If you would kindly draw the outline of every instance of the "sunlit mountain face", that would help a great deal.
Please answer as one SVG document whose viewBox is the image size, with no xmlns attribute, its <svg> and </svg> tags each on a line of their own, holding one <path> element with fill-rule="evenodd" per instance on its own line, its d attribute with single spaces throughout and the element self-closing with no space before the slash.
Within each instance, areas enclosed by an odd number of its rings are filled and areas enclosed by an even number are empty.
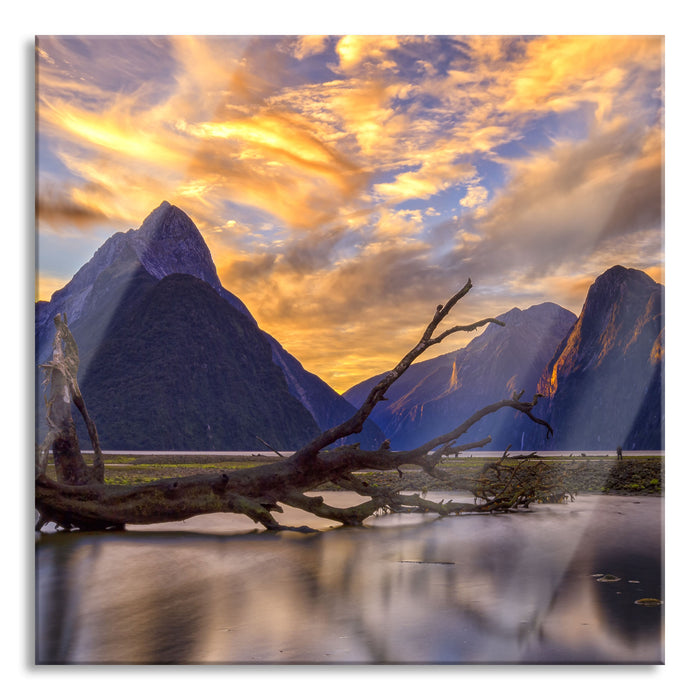
<svg viewBox="0 0 700 700">
<path fill-rule="evenodd" d="M 557 427 L 550 441 L 532 437 L 533 446 L 543 449 L 614 449 L 617 445 L 627 450 L 659 450 L 664 448 L 664 413 L 663 396 L 665 340 L 664 288 L 641 271 L 615 266 L 599 276 L 589 290 L 582 312 L 543 372 L 537 389 L 545 396 L 539 407 L 541 414 Z"/>
<path fill-rule="evenodd" d="M 663 283 L 664 44 L 661 36 L 110 36 L 39 36 L 36 41 L 37 185 L 37 299 L 47 300 L 64 286 L 116 230 L 138 230 L 145 215 L 165 200 L 186 213 L 203 236 L 221 287 L 234 293 L 257 322 L 306 368 L 339 392 L 390 368 L 416 342 L 435 308 L 471 278 L 475 288 L 450 316 L 458 324 L 550 302 L 579 314 L 589 287 L 602 271 L 617 265 L 640 270 Z M 464 347 L 468 338 L 458 337 L 433 351 L 432 358 Z"/>
<path fill-rule="evenodd" d="M 497 318 L 506 326 L 490 325 L 485 332 L 462 349 L 414 365 L 387 391 L 387 401 L 380 404 L 372 415 L 395 448 L 412 448 L 452 429 L 485 406 L 523 392 L 523 400 L 530 401 L 539 394 L 533 415 L 547 421 L 553 429 L 551 436 L 544 427 L 529 420 L 526 416 L 503 410 L 479 422 L 462 442 L 473 442 L 490 436 L 487 449 L 564 450 L 662 450 L 664 446 L 664 420 L 663 387 L 665 344 L 664 287 L 639 270 L 614 266 L 599 276 L 589 290 L 580 317 L 552 303 L 539 304 L 524 311 L 516 308 Z M 351 388 L 344 395 L 353 405 L 360 405 L 379 377 L 373 377 Z"/>
<path fill-rule="evenodd" d="M 485 332 L 462 349 L 412 366 L 387 392 L 387 401 L 380 404 L 372 415 L 391 441 L 392 447 L 410 449 L 454 428 L 483 407 L 522 392 L 524 400 L 531 400 L 537 389 L 537 381 L 559 343 L 577 319 L 574 314 L 552 303 L 545 303 L 523 310 L 515 308 L 497 318 L 506 326 L 490 325 Z M 522 429 L 513 412 L 502 411 L 481 421 L 467 437 L 467 442 L 492 436 L 488 448 L 502 450 L 509 446 L 520 447 Z M 351 389 L 343 395 L 355 405 L 360 405 L 377 379 L 373 377 Z"/>
</svg>

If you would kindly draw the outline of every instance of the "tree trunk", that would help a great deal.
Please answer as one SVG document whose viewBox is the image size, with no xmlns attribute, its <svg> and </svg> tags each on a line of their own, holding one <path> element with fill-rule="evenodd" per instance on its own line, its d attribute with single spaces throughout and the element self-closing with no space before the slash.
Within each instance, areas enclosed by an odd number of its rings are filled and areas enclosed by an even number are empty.
<svg viewBox="0 0 700 700">
<path fill-rule="evenodd" d="M 350 447 L 325 449 L 338 440 L 360 432 L 368 416 L 390 387 L 427 348 L 458 332 L 472 331 L 489 323 L 505 324 L 491 317 L 466 326 L 455 326 L 433 338 L 437 326 L 471 287 L 471 280 L 444 305 L 439 306 L 417 345 L 372 389 L 364 403 L 350 419 L 320 435 L 290 457 L 258 467 L 176 479 L 166 479 L 140 486 L 111 486 L 103 484 L 104 469 L 96 430 L 89 418 L 77 385 L 77 349 L 64 320 L 57 317 L 53 360 L 45 366 L 51 388 L 47 411 L 51 431 L 37 457 L 35 500 L 41 523 L 51 521 L 64 528 L 96 529 L 121 528 L 126 525 L 178 521 L 197 515 L 218 512 L 242 513 L 269 530 L 284 529 L 272 516 L 284 504 L 348 525 L 357 525 L 379 510 L 399 511 L 409 509 L 446 514 L 507 509 L 565 491 L 560 478 L 548 473 L 542 462 L 533 465 L 533 458 L 508 466 L 505 454 L 473 487 L 474 503 L 436 503 L 415 495 L 400 494 L 399 489 L 372 488 L 354 476 L 352 472 L 398 470 L 405 465 L 416 465 L 434 477 L 440 478 L 439 463 L 445 455 L 487 445 L 490 437 L 467 444 L 456 444 L 458 439 L 486 415 L 505 408 L 520 411 L 552 433 L 549 425 L 530 413 L 538 401 L 521 402 L 522 393 L 483 408 L 453 430 L 409 451 L 393 452 L 386 445 L 373 452 Z M 328 480 L 370 499 L 351 508 L 335 508 L 325 503 L 322 497 L 305 494 Z M 79 406 L 89 430 L 97 458 L 92 469 L 86 466 L 80 454 L 67 395 Z M 45 453 L 50 440 L 56 457 L 57 481 L 47 478 Z"/>
<path fill-rule="evenodd" d="M 47 389 L 47 422 L 50 430 L 37 452 L 35 470 L 37 477 L 45 475 L 50 448 L 53 453 L 58 483 L 66 484 L 91 484 L 104 482 L 104 464 L 96 427 L 89 415 L 77 383 L 79 360 L 78 348 L 64 318 L 57 316 L 53 320 L 57 330 L 53 345 L 52 359 L 41 367 L 45 373 L 44 385 Z M 88 466 L 83 459 L 72 414 L 72 403 L 77 406 L 86 424 L 91 440 L 94 452 L 93 466 Z"/>
</svg>

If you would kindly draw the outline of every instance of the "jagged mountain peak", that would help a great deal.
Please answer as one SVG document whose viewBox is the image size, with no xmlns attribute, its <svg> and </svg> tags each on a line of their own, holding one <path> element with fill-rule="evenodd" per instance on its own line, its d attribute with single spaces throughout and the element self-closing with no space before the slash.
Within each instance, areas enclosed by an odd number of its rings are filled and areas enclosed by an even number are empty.
<svg viewBox="0 0 700 700">
<path fill-rule="evenodd" d="M 147 271 L 159 279 L 174 273 L 185 273 L 201 279 L 209 284 L 218 291 L 221 286 L 211 254 L 200 232 L 189 216 L 182 210 L 166 201 L 164 201 L 147 216 L 139 229 L 127 232 L 131 243 Z"/>
<path fill-rule="evenodd" d="M 199 291 L 208 286 L 206 308 L 193 324 L 185 344 L 200 347 L 205 334 L 202 329 L 216 312 L 230 319 L 212 299 L 212 293 L 245 316 L 248 322 L 240 320 L 221 330 L 230 362 L 245 362 L 250 353 L 251 343 L 241 339 L 246 334 L 263 340 L 263 347 L 271 348 L 269 372 L 282 372 L 287 387 L 274 398 L 263 391 L 269 401 L 296 401 L 298 406 L 291 413 L 305 415 L 323 431 L 346 420 L 354 413 L 354 408 L 321 379 L 308 372 L 271 336 L 262 332 L 243 302 L 222 286 L 207 244 L 193 221 L 184 211 L 165 200 L 143 220 L 140 227 L 111 235 L 64 287 L 53 294 L 50 302 L 37 302 L 35 314 L 35 358 L 38 366 L 50 356 L 54 331 L 52 319 L 58 313 L 65 314 L 81 352 L 81 383 L 85 378 L 89 387 L 91 369 L 107 356 L 106 369 L 123 358 L 114 342 L 115 335 L 125 343 L 134 335 L 149 336 L 158 347 L 151 358 L 184 343 L 181 338 L 174 338 L 178 316 L 166 312 L 188 303 L 187 294 L 175 295 L 159 305 L 159 313 L 149 315 L 161 333 L 153 336 L 149 327 L 129 328 L 128 324 L 138 324 L 141 316 L 153 308 L 152 289 L 171 290 L 187 287 Z M 120 363 L 124 381 L 137 374 L 154 382 L 162 363 L 138 358 L 136 353 L 131 365 Z M 215 393 L 223 390 L 216 373 L 223 351 L 213 351 L 202 362 L 212 370 L 207 376 Z M 367 447 L 380 445 L 385 435 L 369 420 L 359 439 Z M 39 433 L 47 431 L 42 418 L 43 396 L 37 382 L 36 402 Z M 128 422 L 130 417 L 107 411 L 105 420 Z M 173 400 L 186 403 L 196 412 L 197 405 L 175 391 Z M 113 392 L 108 391 L 105 397 L 91 397 L 99 414 L 99 401 L 109 400 Z M 221 339 L 210 329 L 210 349 Z M 256 383 L 251 373 L 242 384 Z M 234 327 L 247 328 L 242 336 Z M 171 345 L 163 338 L 172 337 Z M 172 323 L 162 321 L 167 316 Z"/>
<path fill-rule="evenodd" d="M 147 215 L 138 229 L 128 231 L 132 237 L 149 240 L 166 238 L 172 240 L 192 236 L 199 237 L 199 232 L 191 219 L 184 211 L 165 200 Z"/>
<path fill-rule="evenodd" d="M 579 319 L 568 340 L 568 344 L 579 347 L 578 354 L 586 354 L 597 358 L 607 353 L 613 343 L 624 345 L 634 336 L 640 319 L 644 319 L 651 310 L 646 307 L 652 300 L 652 307 L 660 308 L 663 286 L 641 270 L 616 265 L 608 269 L 596 279 L 589 289 Z"/>
<path fill-rule="evenodd" d="M 177 212 L 183 216 L 187 216 L 183 211 L 166 200 L 163 200 L 160 205 L 153 210 L 144 220 L 142 225 L 149 221 L 151 221 L 155 223 L 164 216 L 173 212 Z"/>
<path fill-rule="evenodd" d="M 540 374 L 562 337 L 576 320 L 575 315 L 557 304 L 547 302 L 521 310 L 517 306 L 496 317 L 505 323 L 505 327 L 495 324 L 489 325 L 484 332 L 461 349 L 412 365 L 387 392 L 386 401 L 376 407 L 372 415 L 396 449 L 412 449 L 422 442 L 453 428 L 467 417 L 490 403 L 509 397 L 515 391 L 524 390 L 528 396 L 534 394 Z M 516 434 L 512 417 L 507 415 L 486 419 L 483 429 L 493 435 L 495 448 L 499 449 L 520 439 L 520 431 Z M 370 388 L 379 377 L 359 383 L 344 394 L 356 407 L 364 400 Z"/>
<path fill-rule="evenodd" d="M 514 307 L 495 318 L 504 323 L 508 336 L 514 339 L 517 337 L 522 339 L 522 334 L 536 338 L 544 332 L 555 326 L 563 327 L 566 331 L 576 320 L 575 314 L 552 302 L 544 302 L 527 308 L 523 310 L 518 307 Z M 489 324 L 482 334 L 466 346 L 462 352 L 472 345 L 472 352 L 483 343 L 495 341 L 500 342 L 504 335 L 504 328 L 496 324 Z"/>
<path fill-rule="evenodd" d="M 664 318 L 663 307 L 663 286 L 641 270 L 615 265 L 600 275 L 590 287 L 580 316 L 548 364 L 538 384 L 538 391 L 545 395 L 541 414 L 556 428 L 551 449 L 612 448 L 620 444 L 626 449 L 659 449 L 663 442 L 662 370 Z"/>
<path fill-rule="evenodd" d="M 114 233 L 99 247 L 90 260 L 79 269 L 67 285 L 53 294 L 49 303 L 43 303 L 37 310 L 37 321 L 40 326 L 47 325 L 56 313 L 66 313 L 69 325 L 79 318 L 97 280 L 103 272 L 114 265 L 139 264 L 158 280 L 175 273 L 189 274 L 208 283 L 220 294 L 224 294 L 211 254 L 199 230 L 187 214 L 167 201 L 163 202 L 149 214 L 138 229 Z M 249 315 L 248 311 L 238 299 L 230 295 L 229 301 L 240 310 Z"/>
</svg>

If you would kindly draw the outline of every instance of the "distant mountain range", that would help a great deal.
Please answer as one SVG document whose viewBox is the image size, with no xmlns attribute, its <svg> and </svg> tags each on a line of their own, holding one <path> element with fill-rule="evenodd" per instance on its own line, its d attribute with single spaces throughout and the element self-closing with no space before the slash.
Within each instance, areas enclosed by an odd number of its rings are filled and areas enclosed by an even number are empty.
<svg viewBox="0 0 700 700">
<path fill-rule="evenodd" d="M 525 310 L 513 309 L 498 318 L 506 323 L 505 327 L 492 325 L 463 349 L 413 365 L 387 392 L 388 401 L 379 405 L 372 415 L 395 449 L 408 449 L 455 427 L 480 408 L 524 389 L 523 400 L 531 400 L 536 391 L 543 395 L 533 413 L 547 420 L 554 427 L 554 435 L 546 440 L 546 430 L 524 416 L 505 409 L 484 419 L 466 437 L 470 441 L 491 435 L 492 441 L 486 449 L 567 450 L 664 449 L 663 381 L 664 334 L 663 287 L 641 271 L 615 266 L 597 278 L 591 287 L 579 317 L 552 303 L 541 304 Z M 378 376 L 354 386 L 343 395 L 354 405 L 360 405 Z"/>
<path fill-rule="evenodd" d="M 341 396 L 300 364 L 277 340 L 261 329 L 242 301 L 222 286 L 206 243 L 188 215 L 165 201 L 137 229 L 113 234 L 50 302 L 36 302 L 35 347 L 37 365 L 49 358 L 55 331 L 52 318 L 63 312 L 80 349 L 79 383 L 105 449 L 265 451 L 261 439 L 279 451 L 298 448 L 320 432 L 349 418 L 381 375 L 358 384 Z M 555 436 L 545 441 L 545 430 L 520 414 L 504 410 L 483 420 L 462 441 L 493 437 L 488 449 L 565 450 L 663 449 L 663 391 L 664 326 L 663 287 L 641 271 L 615 266 L 599 276 L 591 287 L 579 317 L 551 302 L 522 309 L 515 308 L 500 316 L 506 327 L 491 325 L 464 348 L 412 366 L 389 390 L 360 435 L 348 441 L 372 449 L 389 437 L 392 449 L 410 449 L 456 426 L 476 410 L 524 389 L 524 400 L 543 394 L 534 412 L 552 424 Z M 46 433 L 41 382 L 36 381 L 37 441 Z"/>
<path fill-rule="evenodd" d="M 411 366 L 390 388 L 386 395 L 388 400 L 379 404 L 372 415 L 389 439 L 393 449 L 411 449 L 438 435 L 454 428 L 482 407 L 511 396 L 514 392 L 525 390 L 528 400 L 534 395 L 543 368 L 552 356 L 562 338 L 577 320 L 573 313 L 553 303 L 543 303 L 525 310 L 514 308 L 496 318 L 506 323 L 505 328 L 492 323 L 464 348 Z M 488 449 L 503 449 L 511 443 L 520 447 L 522 429 L 515 423 L 513 412 L 501 411 L 484 419 L 478 426 L 480 436 L 492 435 L 493 440 Z M 343 394 L 354 405 L 360 405 L 371 388 L 379 380 L 379 376 L 366 380 Z"/>
<path fill-rule="evenodd" d="M 55 331 L 52 318 L 64 312 L 80 351 L 79 383 L 105 449 L 202 450 L 266 450 L 261 439 L 277 450 L 296 449 L 320 432 L 347 419 L 356 410 L 321 379 L 305 370 L 273 337 L 261 330 L 244 304 L 221 285 L 210 252 L 190 217 L 165 201 L 146 218 L 139 229 L 112 235 L 66 286 L 53 295 L 50 302 L 37 302 L 35 317 L 35 352 L 37 365 L 49 358 Z M 385 437 L 371 421 L 355 440 L 367 448 L 377 447 Z M 41 386 L 37 381 L 37 440 L 46 433 Z"/>
</svg>

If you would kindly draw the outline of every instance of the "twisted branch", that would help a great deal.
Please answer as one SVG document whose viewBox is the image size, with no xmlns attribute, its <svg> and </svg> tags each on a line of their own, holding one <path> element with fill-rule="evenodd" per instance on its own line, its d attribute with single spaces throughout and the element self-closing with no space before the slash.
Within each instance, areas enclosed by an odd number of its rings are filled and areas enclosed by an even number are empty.
<svg viewBox="0 0 700 700">
<path fill-rule="evenodd" d="M 341 424 L 326 431 L 298 451 L 294 457 L 299 461 L 307 460 L 324 448 L 344 437 L 361 432 L 364 424 L 374 407 L 385 397 L 385 393 L 426 349 L 441 342 L 447 337 L 455 333 L 473 331 L 490 323 L 505 325 L 502 321 L 492 318 L 487 318 L 468 325 L 456 326 L 444 332 L 436 338 L 432 337 L 437 327 L 459 300 L 469 292 L 473 285 L 470 280 L 443 305 L 438 305 L 432 319 L 426 328 L 420 340 L 402 359 L 399 363 L 372 388 L 364 402 L 352 417 Z"/>
<path fill-rule="evenodd" d="M 439 305 L 418 343 L 373 387 L 362 405 L 349 420 L 321 434 L 289 458 L 243 470 L 225 471 L 214 477 L 207 475 L 162 480 L 139 486 L 117 487 L 94 483 L 94 475 L 86 479 L 60 479 L 61 484 L 45 476 L 49 445 L 53 444 L 54 456 L 66 434 L 79 455 L 76 438 L 71 442 L 70 400 L 76 404 L 88 426 L 96 457 L 95 474 L 104 469 L 96 429 L 90 420 L 77 384 L 78 353 L 64 319 L 57 317 L 53 359 L 45 367 L 52 394 L 47 404 L 50 433 L 37 455 L 36 506 L 40 513 L 39 526 L 49 520 L 68 528 L 99 529 L 122 527 L 128 523 L 149 523 L 175 521 L 205 513 L 230 512 L 243 514 L 270 530 L 295 529 L 280 525 L 272 515 L 282 503 L 348 525 L 358 525 L 379 509 L 398 512 L 409 509 L 443 516 L 456 513 L 501 509 L 529 503 L 540 492 L 551 492 L 557 482 L 538 465 L 515 468 L 504 482 L 502 478 L 506 453 L 497 464 L 494 476 L 484 476 L 472 485 L 480 503 L 435 503 L 416 494 L 401 494 L 399 488 L 373 487 L 354 476 L 353 472 L 398 470 L 405 465 L 416 465 L 435 478 L 446 476 L 436 468 L 445 455 L 488 445 L 491 437 L 456 445 L 459 438 L 486 416 L 503 408 L 515 409 L 552 432 L 547 422 L 531 414 L 540 395 L 529 402 L 521 402 L 522 392 L 478 410 L 456 428 L 410 451 L 395 452 L 385 447 L 368 452 L 351 446 L 323 450 L 339 439 L 360 431 L 373 408 L 384 398 L 387 390 L 427 348 L 437 344 L 454 333 L 472 331 L 490 323 L 505 324 L 497 319 L 486 318 L 472 324 L 455 326 L 434 337 L 437 327 L 461 298 L 473 287 L 470 280 L 444 305 Z M 325 503 L 322 497 L 305 494 L 329 480 L 370 499 L 352 508 L 336 508 Z"/>
</svg>

